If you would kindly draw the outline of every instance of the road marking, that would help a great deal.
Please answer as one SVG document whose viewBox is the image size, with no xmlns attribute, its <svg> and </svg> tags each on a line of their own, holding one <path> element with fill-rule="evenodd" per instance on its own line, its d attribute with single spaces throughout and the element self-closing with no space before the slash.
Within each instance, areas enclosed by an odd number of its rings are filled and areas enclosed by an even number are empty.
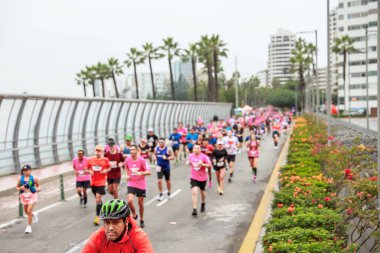
<svg viewBox="0 0 380 253">
<path fill-rule="evenodd" d="M 75 246 L 71 248 L 67 251 L 63 252 L 66 253 L 72 253 L 78 250 L 84 246 L 87 241 L 87 239 L 81 242 Z"/>
<path fill-rule="evenodd" d="M 17 222 L 22 220 L 21 218 L 17 218 L 17 219 L 12 220 L 8 222 L 4 223 L 0 225 L 0 229 L 5 228 L 3 227 L 7 227 L 16 223 L 17 223 Z"/>
<path fill-rule="evenodd" d="M 146 206 L 154 202 L 155 201 L 157 201 L 159 196 L 158 195 L 156 196 L 152 199 L 145 203 L 144 206 Z M 164 196 L 167 192 L 167 190 L 166 190 L 163 192 Z"/>
<path fill-rule="evenodd" d="M 167 198 L 161 202 L 157 204 L 157 207 L 159 207 L 163 205 L 168 202 L 169 199 Z M 171 195 L 171 199 L 182 191 L 182 189 L 179 189 L 177 190 L 173 193 Z"/>
</svg>

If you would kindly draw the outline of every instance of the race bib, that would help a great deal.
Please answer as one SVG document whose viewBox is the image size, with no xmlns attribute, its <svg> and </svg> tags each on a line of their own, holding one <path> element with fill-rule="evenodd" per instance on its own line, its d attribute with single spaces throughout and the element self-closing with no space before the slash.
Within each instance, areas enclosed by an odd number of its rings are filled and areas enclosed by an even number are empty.
<svg viewBox="0 0 380 253">
<path fill-rule="evenodd" d="M 153 147 L 153 142 L 149 142 L 148 145 L 149 147 Z"/>
<path fill-rule="evenodd" d="M 178 144 L 178 141 L 173 141 L 173 144 L 176 145 Z"/>
<path fill-rule="evenodd" d="M 111 169 L 112 168 L 117 168 L 118 167 L 117 162 L 118 161 L 109 161 Z"/>
<path fill-rule="evenodd" d="M 131 168 L 131 175 L 135 176 L 136 174 L 137 176 L 137 172 L 139 171 L 139 168 L 135 167 L 133 168 Z"/>
<path fill-rule="evenodd" d="M 156 172 L 161 172 L 162 171 L 162 167 L 157 165 L 156 168 Z"/>
<path fill-rule="evenodd" d="M 193 162 L 192 165 L 194 170 L 198 171 L 199 169 L 200 171 L 200 163 L 198 162 Z"/>
<path fill-rule="evenodd" d="M 224 166 L 224 162 L 222 162 L 220 161 L 215 164 L 219 167 L 223 167 Z"/>
<path fill-rule="evenodd" d="M 80 170 L 78 170 L 78 176 L 84 176 L 85 172 L 86 171 Z"/>
<path fill-rule="evenodd" d="M 93 171 L 101 171 L 102 169 L 102 167 L 97 165 L 93 165 L 92 168 Z"/>
<path fill-rule="evenodd" d="M 24 200 L 30 200 L 32 197 L 32 193 L 30 192 L 24 193 L 26 192 L 22 193 Z"/>
</svg>

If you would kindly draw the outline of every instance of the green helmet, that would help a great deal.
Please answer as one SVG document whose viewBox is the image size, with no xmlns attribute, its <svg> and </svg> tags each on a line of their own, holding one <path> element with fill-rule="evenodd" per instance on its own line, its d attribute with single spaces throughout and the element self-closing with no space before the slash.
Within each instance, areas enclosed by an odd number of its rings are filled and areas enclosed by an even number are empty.
<svg viewBox="0 0 380 253">
<path fill-rule="evenodd" d="M 129 134 L 125 136 L 125 140 L 128 141 L 132 141 L 133 138 L 132 135 Z"/>
<path fill-rule="evenodd" d="M 108 201 L 104 204 L 102 206 L 99 217 L 103 220 L 106 219 L 114 219 L 125 218 L 130 215 L 130 210 L 128 204 L 123 200 L 117 199 L 113 199 Z"/>
</svg>

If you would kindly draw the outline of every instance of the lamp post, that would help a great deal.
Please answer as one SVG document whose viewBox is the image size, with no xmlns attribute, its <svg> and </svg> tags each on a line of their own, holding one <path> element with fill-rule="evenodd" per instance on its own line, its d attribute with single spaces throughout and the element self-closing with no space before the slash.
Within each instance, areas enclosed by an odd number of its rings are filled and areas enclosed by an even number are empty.
<svg viewBox="0 0 380 253">
<path fill-rule="evenodd" d="M 380 101 L 380 64 L 378 61 L 377 66 L 377 151 L 378 181 L 378 210 L 380 210 L 380 159 L 380 119 L 379 115 Z M 377 59 L 380 59 L 380 36 L 378 36 L 377 37 Z M 380 5 L 378 0 L 377 2 L 377 19 L 379 22 L 380 18 Z M 380 33 L 380 25 L 377 25 L 377 34 L 379 35 Z M 379 220 L 380 218 L 380 213 L 379 215 Z"/>
<path fill-rule="evenodd" d="M 239 107 L 238 100 L 239 102 L 238 97 L 238 81 L 237 66 L 237 56 L 235 56 L 235 105 L 237 109 Z"/>
<path fill-rule="evenodd" d="M 328 137 L 331 136 L 331 93 L 330 74 L 330 0 L 327 0 L 327 89 L 326 93 L 327 111 L 328 118 L 327 133 Z M 331 142 L 330 138 L 328 138 L 328 144 L 330 147 L 331 143 Z"/>
<path fill-rule="evenodd" d="M 366 62 L 366 126 L 368 130 L 369 128 L 369 89 L 368 66 L 368 24 L 366 24 L 365 27 L 365 34 L 366 42 L 365 46 Z"/>
</svg>

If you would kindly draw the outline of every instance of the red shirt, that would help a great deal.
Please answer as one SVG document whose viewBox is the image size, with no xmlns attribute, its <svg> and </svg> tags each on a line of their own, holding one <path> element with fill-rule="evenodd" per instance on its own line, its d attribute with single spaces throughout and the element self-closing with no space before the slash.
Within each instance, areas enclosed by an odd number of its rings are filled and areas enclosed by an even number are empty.
<svg viewBox="0 0 380 253">
<path fill-rule="evenodd" d="M 106 181 L 107 173 L 101 175 L 101 171 L 108 170 L 106 169 L 110 168 L 110 164 L 108 158 L 102 157 L 99 159 L 95 157 L 92 157 L 88 160 L 87 165 L 87 169 L 94 172 L 94 173 L 91 177 L 91 186 L 104 186 L 106 185 Z"/>
<path fill-rule="evenodd" d="M 108 158 L 110 165 L 111 169 L 112 170 L 108 172 L 107 177 L 109 179 L 120 179 L 121 177 L 121 170 L 119 166 L 117 165 L 121 162 L 124 162 L 124 158 L 122 154 L 120 153 L 111 154 L 110 152 L 106 152 L 104 155 L 104 157 Z"/>
<path fill-rule="evenodd" d="M 214 149 L 214 148 L 211 144 L 207 144 L 207 146 L 201 145 L 201 151 L 202 153 L 207 155 L 207 156 L 211 157 L 212 153 L 212 152 Z"/>
</svg>

